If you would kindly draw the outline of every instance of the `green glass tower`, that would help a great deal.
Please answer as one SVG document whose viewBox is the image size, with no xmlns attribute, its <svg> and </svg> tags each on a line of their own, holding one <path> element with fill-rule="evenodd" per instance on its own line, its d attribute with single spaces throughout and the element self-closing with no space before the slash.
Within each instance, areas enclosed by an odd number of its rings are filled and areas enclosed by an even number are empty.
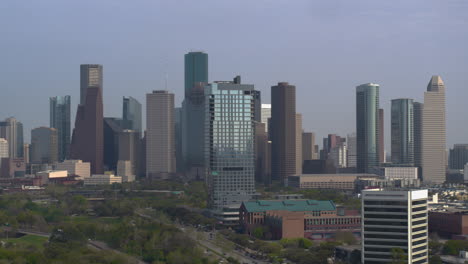
<svg viewBox="0 0 468 264">
<path fill-rule="evenodd" d="M 414 114 L 413 99 L 395 99 L 391 101 L 391 157 L 392 163 L 403 165 L 414 166 Z"/>
<path fill-rule="evenodd" d="M 367 84 L 363 84 L 356 87 L 356 137 L 357 143 L 357 171 L 361 173 L 367 173 L 373 168 L 379 166 L 379 84 L 368 83 Z"/>
<path fill-rule="evenodd" d="M 185 97 L 182 106 L 182 154 L 184 162 L 184 169 L 189 177 L 196 178 L 200 178 L 204 176 L 204 121 L 205 107 L 204 87 L 208 82 L 208 54 L 201 52 L 190 52 L 185 55 Z"/>
</svg>

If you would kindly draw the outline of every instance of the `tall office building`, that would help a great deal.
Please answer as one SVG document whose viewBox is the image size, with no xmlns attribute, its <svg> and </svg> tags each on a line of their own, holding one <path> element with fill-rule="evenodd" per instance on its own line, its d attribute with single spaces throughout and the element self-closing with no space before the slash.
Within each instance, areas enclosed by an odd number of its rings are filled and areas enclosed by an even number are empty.
<svg viewBox="0 0 468 264">
<path fill-rule="evenodd" d="M 103 91 L 102 82 L 103 70 L 102 65 L 90 64 L 80 66 L 81 81 L 80 86 L 80 103 L 78 106 L 70 149 L 70 157 L 73 159 L 78 159 L 91 163 L 91 172 L 94 174 L 103 174 L 103 168 L 104 137 L 103 126 Z"/>
<path fill-rule="evenodd" d="M 331 149 L 328 155 L 328 159 L 332 162 L 335 168 L 346 168 L 348 164 L 347 161 L 347 146 L 346 142 L 341 142 L 341 143 L 337 145 Z"/>
<path fill-rule="evenodd" d="M 121 161 L 126 161 L 130 162 L 131 170 L 133 175 L 138 175 L 140 166 L 141 166 L 140 162 L 142 162 L 139 157 L 140 147 L 140 132 L 138 131 L 125 129 L 120 132 L 118 136 L 118 160 Z M 118 161 L 117 163 L 118 166 Z"/>
<path fill-rule="evenodd" d="M 122 126 L 122 119 L 118 118 L 108 117 L 104 117 L 103 127 L 104 139 L 103 143 L 104 147 L 103 156 L 103 162 L 105 171 L 116 171 L 119 158 L 119 134 L 123 131 Z"/>
<path fill-rule="evenodd" d="M 356 168 L 357 166 L 357 146 L 356 133 L 352 133 L 347 135 L 347 167 L 350 168 Z"/>
<path fill-rule="evenodd" d="M 69 153 L 71 124 L 70 117 L 70 110 L 71 100 L 70 96 L 58 96 L 49 98 L 50 110 L 50 127 L 57 129 L 58 143 L 58 158 L 60 162 L 68 158 Z"/>
<path fill-rule="evenodd" d="M 260 122 L 255 122 L 255 178 L 258 183 L 269 184 L 269 180 L 271 172 L 270 163 L 268 159 L 268 138 L 265 127 L 266 127 L 264 123 Z"/>
<path fill-rule="evenodd" d="M 311 132 L 302 132 L 302 159 L 305 160 L 310 160 L 317 159 L 315 151 L 315 134 Z"/>
<path fill-rule="evenodd" d="M 175 125 L 174 130 L 175 128 L 174 134 L 175 132 L 175 139 L 176 159 L 176 171 L 180 173 L 184 172 L 184 162 L 182 150 L 182 110 L 184 110 L 180 107 L 175 107 L 174 112 L 174 121 Z"/>
<path fill-rule="evenodd" d="M 465 166 L 468 162 L 468 144 L 455 144 L 453 148 L 449 150 L 449 169 L 458 170 L 463 170 Z"/>
<path fill-rule="evenodd" d="M 379 152 L 380 154 L 379 140 L 379 84 L 367 83 L 356 87 L 356 123 L 357 169 L 358 173 L 367 173 L 373 168 L 379 166 Z"/>
<path fill-rule="evenodd" d="M 8 141 L 6 139 L 2 138 L 0 138 L 0 162 L 2 158 L 8 158 L 9 156 L 9 148 Z M 1 161 L 0 164 L 1 166 Z"/>
<path fill-rule="evenodd" d="M 31 134 L 31 163 L 42 164 L 55 164 L 58 160 L 58 133 L 55 128 L 43 127 L 32 129 Z"/>
<path fill-rule="evenodd" d="M 384 134 L 384 111 L 383 109 L 379 109 L 379 127 L 378 131 L 379 135 L 378 134 L 379 150 L 379 163 L 384 163 L 385 161 L 385 153 Z"/>
<path fill-rule="evenodd" d="M 154 91 L 146 95 L 146 124 L 147 128 L 146 133 L 146 175 L 148 178 L 167 179 L 176 171 L 175 148 L 174 117 L 174 94 L 161 90 L 159 91 Z M 202 140 L 203 136 L 199 139 Z"/>
<path fill-rule="evenodd" d="M 124 129 L 133 130 L 139 132 L 141 135 L 142 131 L 142 106 L 135 98 L 131 97 L 123 97 L 123 101 L 122 122 L 122 128 Z"/>
<path fill-rule="evenodd" d="M 24 142 L 23 141 L 23 127 L 21 122 L 17 121 L 14 117 L 6 118 L 4 122 L 0 122 L 0 138 L 4 138 L 8 141 L 9 147 L 9 158 L 18 158 L 23 157 L 23 150 L 22 150 Z"/>
<path fill-rule="evenodd" d="M 422 142 L 422 170 L 423 182 L 444 183 L 446 176 L 445 162 L 446 160 L 446 132 L 445 109 L 445 86 L 440 76 L 432 76 L 424 96 Z"/>
<path fill-rule="evenodd" d="M 197 178 L 203 177 L 204 169 L 204 121 L 205 107 L 204 87 L 208 82 L 208 54 L 201 52 L 190 52 L 185 55 L 185 97 L 182 106 L 183 110 L 182 117 L 182 150 L 184 162 L 184 167 L 187 173 L 190 177 Z"/>
<path fill-rule="evenodd" d="M 29 164 L 30 162 L 30 145 L 31 144 L 25 143 L 23 145 L 23 156 L 24 162 L 25 164 Z"/>
<path fill-rule="evenodd" d="M 272 154 L 271 152 L 272 179 L 284 182 L 287 178 L 287 177 L 296 173 L 296 91 L 296 87 L 286 82 L 281 82 L 271 88 L 272 107 L 271 112 L 272 115 L 271 120 Z"/>
<path fill-rule="evenodd" d="M 302 166 L 303 162 L 302 153 L 302 115 L 298 113 L 296 113 L 296 126 L 295 130 L 296 132 L 295 139 L 295 143 L 296 151 L 295 149 L 296 155 L 296 174 L 302 174 Z"/>
<path fill-rule="evenodd" d="M 261 104 L 261 122 L 265 124 L 265 130 L 268 135 L 268 121 L 271 117 L 271 104 Z"/>
<path fill-rule="evenodd" d="M 392 163 L 396 164 L 414 166 L 414 118 L 413 99 L 395 99 L 391 101 L 391 157 Z"/>
<path fill-rule="evenodd" d="M 364 264 L 373 263 L 392 263 L 392 251 L 397 248 L 403 250 L 404 263 L 428 263 L 428 217 L 427 208 L 428 190 L 402 190 L 370 189 L 362 191 L 362 220 L 363 224 L 362 237 L 362 261 Z"/>
<path fill-rule="evenodd" d="M 418 102 L 413 102 L 413 114 L 414 126 L 413 124 L 414 130 L 414 165 L 419 168 L 418 172 L 419 174 L 422 170 L 422 122 L 423 104 Z"/>
<path fill-rule="evenodd" d="M 242 202 L 250 200 L 255 192 L 255 116 L 254 109 L 255 101 L 254 97 L 255 91 L 253 85 L 240 84 L 237 80 L 233 82 L 217 82 L 207 85 L 205 89 L 206 114 L 205 131 L 205 164 L 207 178 L 210 207 L 216 210 L 233 205 L 239 206 Z M 293 127 L 295 121 L 293 115 Z M 294 170 L 296 164 L 292 164 Z M 295 142 L 292 142 L 294 148 Z"/>
</svg>

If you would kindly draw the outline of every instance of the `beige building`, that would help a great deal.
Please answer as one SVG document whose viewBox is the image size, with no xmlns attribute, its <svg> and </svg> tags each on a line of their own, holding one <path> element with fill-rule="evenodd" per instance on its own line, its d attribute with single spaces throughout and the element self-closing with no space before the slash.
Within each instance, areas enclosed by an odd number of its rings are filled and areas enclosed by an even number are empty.
<svg viewBox="0 0 468 264">
<path fill-rule="evenodd" d="M 131 182 L 135 180 L 135 174 L 133 173 L 133 169 L 132 162 L 129 160 L 119 160 L 117 164 L 117 175 L 121 177 L 123 182 Z"/>
<path fill-rule="evenodd" d="M 9 156 L 9 148 L 8 141 L 6 139 L 2 138 L 0 138 L 0 159 L 3 158 L 8 158 Z"/>
<path fill-rule="evenodd" d="M 347 190 L 351 191 L 355 189 L 355 181 L 358 179 L 367 178 L 371 178 L 375 179 L 380 177 L 374 174 L 303 174 L 290 176 L 288 178 L 287 186 L 295 188 L 304 189 L 326 189 L 343 190 Z"/>
<path fill-rule="evenodd" d="M 81 160 L 66 160 L 56 165 L 56 170 L 67 170 L 69 175 L 76 175 L 80 177 L 78 179 L 82 180 L 86 178 L 89 178 L 91 174 L 91 164 L 88 162 L 84 162 Z"/>
<path fill-rule="evenodd" d="M 95 174 L 90 177 L 84 179 L 84 185 L 109 185 L 115 183 L 122 183 L 122 177 L 113 175 L 111 174 Z"/>
<path fill-rule="evenodd" d="M 146 116 L 147 120 L 146 124 L 147 128 L 146 135 L 146 177 L 151 178 L 168 179 L 176 171 L 175 154 L 174 113 L 174 94 L 170 93 L 167 91 L 154 91 L 146 95 Z M 204 140 L 199 138 L 193 140 Z"/>
<path fill-rule="evenodd" d="M 318 159 L 317 154 L 315 150 L 315 134 L 311 132 L 302 132 L 302 160 L 309 160 Z"/>
<path fill-rule="evenodd" d="M 38 172 L 37 171 L 36 176 L 42 179 L 42 184 L 47 184 L 51 178 L 65 178 L 68 176 L 68 172 L 65 170 L 46 170 L 48 171 L 44 171 Z"/>
<path fill-rule="evenodd" d="M 422 174 L 424 182 L 441 183 L 445 182 L 446 176 L 445 162 L 446 160 L 446 129 L 445 106 L 445 86 L 440 76 L 432 76 L 427 88 L 427 92 L 425 92 L 424 97 L 422 128 Z"/>
</svg>

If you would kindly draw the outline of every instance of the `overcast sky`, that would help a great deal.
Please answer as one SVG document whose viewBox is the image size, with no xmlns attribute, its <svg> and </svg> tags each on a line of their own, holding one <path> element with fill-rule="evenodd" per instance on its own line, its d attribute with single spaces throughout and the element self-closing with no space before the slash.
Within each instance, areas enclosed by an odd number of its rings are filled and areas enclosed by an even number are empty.
<svg viewBox="0 0 468 264">
<path fill-rule="evenodd" d="M 104 116 L 121 116 L 122 96 L 132 96 L 144 103 L 145 93 L 158 89 L 166 89 L 165 80 L 167 75 L 167 89 L 176 94 L 176 104 L 180 105 L 183 94 L 183 54 L 193 50 L 203 50 L 209 54 L 209 81 L 228 80 L 240 73 L 243 82 L 254 84 L 262 93 L 264 103 L 270 102 L 270 87 L 280 81 L 287 81 L 297 86 L 297 112 L 303 113 L 303 130 L 316 132 L 319 139 L 329 133 L 346 134 L 355 131 L 355 86 L 372 81 L 381 85 L 380 103 L 385 110 L 386 144 L 389 152 L 390 99 L 407 97 L 420 101 L 432 74 L 441 75 L 447 87 L 447 144 L 468 143 L 468 115 L 466 109 L 468 98 L 468 1 L 464 0 L 362 0 L 284 1 L 238 0 L 234 1 L 212 0 L 81 0 L 77 1 L 55 0 L 1 0 L 0 5 L 0 120 L 13 115 L 25 124 L 25 139 L 29 140 L 31 128 L 49 124 L 49 96 L 72 95 L 72 119 L 74 120 L 79 93 L 79 65 L 85 63 L 104 64 Z"/>
</svg>

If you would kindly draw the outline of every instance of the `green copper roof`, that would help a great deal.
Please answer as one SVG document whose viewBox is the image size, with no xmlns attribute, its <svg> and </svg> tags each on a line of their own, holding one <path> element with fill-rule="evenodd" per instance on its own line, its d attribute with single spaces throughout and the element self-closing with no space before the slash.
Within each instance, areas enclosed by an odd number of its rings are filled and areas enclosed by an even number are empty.
<svg viewBox="0 0 468 264">
<path fill-rule="evenodd" d="M 259 200 L 255 201 L 245 202 L 243 204 L 248 212 L 263 212 L 271 210 L 301 211 L 331 211 L 336 209 L 335 204 L 331 201 L 305 200 Z"/>
</svg>

